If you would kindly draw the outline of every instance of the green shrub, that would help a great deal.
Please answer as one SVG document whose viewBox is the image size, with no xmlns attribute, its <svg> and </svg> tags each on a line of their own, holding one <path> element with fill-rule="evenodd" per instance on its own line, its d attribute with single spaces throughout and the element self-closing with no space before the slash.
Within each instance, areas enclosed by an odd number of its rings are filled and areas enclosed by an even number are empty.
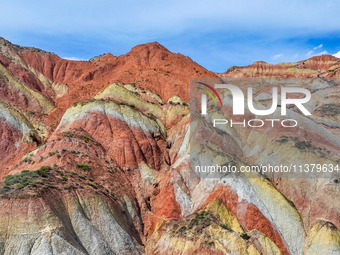
<svg viewBox="0 0 340 255">
<path fill-rule="evenodd" d="M 79 134 L 70 132 L 62 132 L 64 133 L 60 133 L 65 137 L 72 137 L 79 138 L 86 142 L 86 143 L 90 141 L 94 143 L 96 145 L 101 146 L 101 144 L 93 138 L 89 136 Z M 73 153 L 76 153 L 76 151 L 74 150 L 70 151 Z M 67 150 L 63 149 L 62 152 L 64 152 Z"/>
<path fill-rule="evenodd" d="M 200 213 L 196 213 L 195 219 L 194 217 L 190 222 L 188 226 L 188 229 L 192 229 L 194 226 L 198 226 L 199 225 L 205 227 L 209 227 L 207 226 L 211 225 L 211 216 L 208 211 L 203 211 Z"/>
<path fill-rule="evenodd" d="M 51 156 L 52 156 L 56 154 L 56 152 L 50 152 L 48 153 L 50 157 Z"/>
<path fill-rule="evenodd" d="M 286 136 L 281 136 L 280 138 L 276 140 L 278 142 L 282 144 L 288 142 L 289 140 L 290 139 Z"/>
<path fill-rule="evenodd" d="M 224 230 L 225 229 L 229 231 L 232 231 L 232 229 L 228 226 L 225 224 L 220 224 L 220 228 L 221 226 Z"/>
<path fill-rule="evenodd" d="M 91 170 L 91 167 L 89 165 L 85 164 L 77 164 L 77 168 L 79 168 L 83 170 L 83 171 L 87 171 Z"/>
<path fill-rule="evenodd" d="M 239 235 L 241 236 L 240 237 L 245 240 L 249 240 L 251 238 L 247 233 L 243 233 Z"/>
<path fill-rule="evenodd" d="M 49 172 L 52 168 L 49 166 L 43 166 L 38 170 L 36 171 L 38 175 L 40 175 L 42 177 L 47 177 L 48 170 Z"/>
<path fill-rule="evenodd" d="M 191 220 L 188 226 L 188 229 L 192 229 L 195 225 L 198 225 L 199 221 L 197 218 L 195 218 Z"/>
<path fill-rule="evenodd" d="M 21 189 L 29 185 L 36 187 L 36 182 L 32 181 L 36 178 L 40 177 L 46 177 L 49 170 L 51 170 L 51 167 L 47 166 L 42 166 L 39 170 L 33 171 L 25 170 L 18 174 L 13 175 L 9 175 L 5 177 L 4 184 L 3 188 L 8 189 L 15 185 L 15 188 L 20 189 Z"/>
<path fill-rule="evenodd" d="M 183 226 L 176 232 L 180 233 L 184 233 L 187 229 L 187 227 L 185 226 Z"/>
<path fill-rule="evenodd" d="M 97 185 L 89 181 L 87 181 L 88 185 L 89 185 L 95 189 L 98 189 Z"/>
<path fill-rule="evenodd" d="M 299 149 L 304 150 L 312 147 L 312 144 L 311 143 L 307 141 L 308 142 L 304 141 L 298 141 L 296 142 L 295 142 L 294 146 Z"/>
</svg>

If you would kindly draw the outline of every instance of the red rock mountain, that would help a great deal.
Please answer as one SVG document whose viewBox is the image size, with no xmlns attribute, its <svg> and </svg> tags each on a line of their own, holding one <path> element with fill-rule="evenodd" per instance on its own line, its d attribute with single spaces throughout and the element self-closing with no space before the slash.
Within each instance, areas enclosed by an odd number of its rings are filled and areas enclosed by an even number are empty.
<svg viewBox="0 0 340 255">
<path fill-rule="evenodd" d="M 221 158 L 242 164 L 254 164 L 272 158 L 278 163 L 297 155 L 303 161 L 315 160 L 329 164 L 340 164 L 340 133 L 339 86 L 335 78 L 339 77 L 340 59 L 330 56 L 313 57 L 305 61 L 272 65 L 261 61 L 245 67 L 233 67 L 223 74 L 216 74 L 207 70 L 181 54 L 174 54 L 158 43 L 152 43 L 136 46 L 128 53 L 117 57 L 107 54 L 85 61 L 70 61 L 41 50 L 14 45 L 4 39 L 0 38 L 0 196 L 0 254 L 264 254 L 336 254 L 340 252 L 340 226 L 339 179 L 286 179 L 258 177 L 252 178 L 245 174 L 233 179 L 210 179 L 192 175 L 190 165 L 190 150 L 189 137 L 208 137 L 215 146 L 223 138 L 228 146 L 206 152 L 213 158 Z M 195 126 L 190 131 L 189 94 L 190 78 L 197 77 L 279 77 L 283 78 L 294 77 L 311 78 L 313 116 L 309 118 L 298 115 L 302 127 L 288 135 L 278 128 L 274 131 L 232 129 L 214 134 L 209 126 L 202 132 L 195 132 Z M 257 88 L 257 102 L 266 105 L 260 94 L 269 92 L 273 85 L 261 83 Z M 223 113 L 230 111 L 229 107 L 221 109 Z"/>
<path fill-rule="evenodd" d="M 243 67 L 239 67 L 235 66 L 230 68 L 224 73 L 219 76 L 226 77 L 282 77 L 286 78 L 289 77 L 310 78 L 320 76 L 327 78 L 340 78 L 340 66 L 339 59 L 333 56 L 329 55 L 323 55 L 321 56 L 316 56 L 304 61 L 300 61 L 296 63 L 280 63 L 275 65 L 267 63 L 263 61 L 259 61 L 252 64 L 248 66 Z"/>
</svg>

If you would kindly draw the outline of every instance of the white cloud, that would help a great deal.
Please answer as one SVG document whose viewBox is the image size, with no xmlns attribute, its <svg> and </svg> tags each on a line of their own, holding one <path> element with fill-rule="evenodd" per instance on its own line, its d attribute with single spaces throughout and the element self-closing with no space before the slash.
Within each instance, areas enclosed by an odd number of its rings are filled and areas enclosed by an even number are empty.
<svg viewBox="0 0 340 255">
<path fill-rule="evenodd" d="M 317 52 L 313 51 L 309 51 L 306 55 L 307 59 L 308 58 L 315 56 L 319 56 L 328 54 L 328 52 L 326 51 Z"/>
<path fill-rule="evenodd" d="M 61 57 L 61 58 L 69 60 L 80 61 L 85 61 L 87 60 L 76 57 Z"/>
<path fill-rule="evenodd" d="M 308 58 L 315 56 L 319 56 L 328 54 L 328 52 L 324 50 L 325 51 L 317 52 L 315 51 L 323 47 L 323 44 L 321 44 L 313 48 L 313 50 L 309 50 L 306 54 L 305 56 Z"/>
<path fill-rule="evenodd" d="M 311 50 L 306 53 L 306 57 L 309 58 L 313 56 L 314 52 L 315 51 Z"/>
<path fill-rule="evenodd" d="M 327 51 L 323 51 L 318 53 L 314 56 L 319 56 L 328 54 L 328 52 Z"/>
<path fill-rule="evenodd" d="M 335 54 L 332 55 L 338 58 L 340 58 L 340 51 L 339 51 Z"/>
<path fill-rule="evenodd" d="M 316 50 L 323 47 L 323 44 L 321 44 L 313 48 L 313 50 Z"/>
<path fill-rule="evenodd" d="M 281 54 L 277 54 L 272 57 L 275 61 L 276 60 L 282 57 L 284 55 L 280 53 Z"/>
</svg>

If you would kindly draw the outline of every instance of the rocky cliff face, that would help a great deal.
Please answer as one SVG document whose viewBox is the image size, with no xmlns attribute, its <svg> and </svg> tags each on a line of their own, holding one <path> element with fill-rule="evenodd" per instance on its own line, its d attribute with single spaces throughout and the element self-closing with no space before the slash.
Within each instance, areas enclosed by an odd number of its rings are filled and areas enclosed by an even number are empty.
<svg viewBox="0 0 340 255">
<path fill-rule="evenodd" d="M 201 179 L 190 174 L 189 139 L 192 134 L 209 136 L 209 128 L 203 135 L 189 129 L 190 114 L 187 103 L 189 98 L 189 79 L 193 77 L 313 77 L 312 97 L 313 117 L 307 119 L 299 115 L 302 124 L 299 130 L 287 137 L 282 137 L 283 131 L 278 129 L 263 136 L 264 130 L 257 131 L 236 129 L 222 130 L 219 137 L 212 137 L 212 142 L 226 138 L 230 147 L 206 152 L 213 158 L 227 158 L 236 162 L 254 164 L 274 158 L 278 163 L 298 153 L 302 161 L 313 159 L 340 163 L 339 85 L 332 79 L 338 77 L 339 59 L 329 56 L 316 57 L 296 63 L 272 65 L 261 62 L 245 67 L 233 67 L 223 74 L 213 74 L 183 55 L 172 53 L 157 43 L 136 46 L 128 54 L 116 57 L 108 54 L 86 61 L 70 61 L 37 49 L 20 47 L 0 38 L 0 180 L 0 254 L 244 254 L 340 254 L 340 229 L 339 179 L 304 179 L 252 178 L 245 173 L 234 179 Z M 272 88 L 264 85 L 257 88 L 259 103 L 266 104 L 262 97 Z M 301 149 L 296 143 L 312 140 L 311 145 Z"/>
</svg>

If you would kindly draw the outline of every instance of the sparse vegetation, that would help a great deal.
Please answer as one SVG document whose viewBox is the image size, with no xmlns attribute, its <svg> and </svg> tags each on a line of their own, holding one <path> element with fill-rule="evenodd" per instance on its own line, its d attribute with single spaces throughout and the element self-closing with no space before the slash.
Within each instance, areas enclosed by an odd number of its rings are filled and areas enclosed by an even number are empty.
<svg viewBox="0 0 340 255">
<path fill-rule="evenodd" d="M 295 142 L 294 146 L 299 149 L 302 150 L 310 149 L 312 146 L 312 144 L 308 141 L 298 141 L 296 142 Z"/>
<path fill-rule="evenodd" d="M 47 173 L 52 169 L 50 166 L 43 166 L 38 170 L 36 171 L 38 175 L 40 175 L 42 177 L 47 177 Z"/>
<path fill-rule="evenodd" d="M 35 181 L 33 180 L 40 177 L 47 177 L 47 173 L 52 169 L 50 166 L 42 166 L 39 170 L 33 171 L 25 170 L 18 174 L 13 175 L 9 175 L 5 177 L 4 184 L 3 188 L 8 189 L 15 185 L 15 188 L 20 189 L 21 189 L 29 185 L 35 187 L 37 186 Z"/>
<path fill-rule="evenodd" d="M 220 228 L 221 226 L 224 230 L 225 229 L 229 231 L 232 231 L 232 229 L 228 226 L 225 224 L 220 224 Z"/>
<path fill-rule="evenodd" d="M 336 115 L 340 113 L 340 104 L 326 104 L 316 109 L 315 111 L 320 112 L 322 117 L 328 116 L 332 116 Z"/>
<path fill-rule="evenodd" d="M 92 182 L 88 180 L 87 182 L 89 186 L 93 187 L 94 189 L 98 189 L 97 185 Z"/>
<path fill-rule="evenodd" d="M 123 105 L 128 106 L 132 108 L 136 108 L 136 106 L 132 104 L 129 104 L 125 102 L 117 102 L 118 105 Z"/>
<path fill-rule="evenodd" d="M 281 136 L 280 138 L 276 140 L 277 142 L 282 143 L 280 144 L 287 143 L 289 141 L 289 137 L 285 136 Z"/>
<path fill-rule="evenodd" d="M 70 132 L 62 132 L 64 133 L 60 133 L 65 137 L 69 137 L 82 139 L 84 142 L 88 143 L 90 141 L 94 143 L 96 145 L 101 146 L 101 144 L 93 138 L 89 136 L 84 135 Z M 65 148 L 64 150 L 63 148 L 62 152 L 66 152 Z M 75 150 L 70 151 L 73 153 L 75 153 Z"/>
<path fill-rule="evenodd" d="M 241 236 L 240 237 L 245 240 L 249 240 L 251 238 L 247 233 L 243 233 L 239 235 Z"/>
<path fill-rule="evenodd" d="M 216 220 L 214 216 L 210 213 L 207 211 L 203 211 L 200 213 L 196 213 L 194 218 L 193 219 L 192 218 L 190 222 L 186 227 L 185 225 L 176 231 L 176 233 L 182 234 L 183 233 L 187 230 L 190 230 L 195 228 L 196 231 L 200 232 L 202 229 L 207 227 L 211 225 L 213 220 L 214 221 Z"/>
<path fill-rule="evenodd" d="M 187 106 L 189 105 L 185 102 L 181 102 L 183 103 L 179 102 L 169 101 L 168 103 L 172 105 L 178 105 Z"/>
<path fill-rule="evenodd" d="M 182 226 L 178 231 L 178 233 L 182 233 L 186 231 L 187 227 L 186 226 Z"/>
<path fill-rule="evenodd" d="M 80 178 L 85 180 L 86 179 L 86 175 L 79 175 Z"/>
<path fill-rule="evenodd" d="M 77 168 L 79 168 L 83 170 L 83 171 L 87 171 L 91 170 L 91 167 L 89 165 L 83 164 L 77 164 Z"/>
<path fill-rule="evenodd" d="M 280 138 L 275 141 L 281 144 L 283 144 L 288 143 L 301 151 L 305 152 L 307 151 L 315 153 L 317 153 L 320 157 L 325 158 L 329 151 L 323 148 L 318 147 L 314 145 L 313 145 L 311 141 L 300 140 L 299 137 L 281 136 Z"/>
</svg>

